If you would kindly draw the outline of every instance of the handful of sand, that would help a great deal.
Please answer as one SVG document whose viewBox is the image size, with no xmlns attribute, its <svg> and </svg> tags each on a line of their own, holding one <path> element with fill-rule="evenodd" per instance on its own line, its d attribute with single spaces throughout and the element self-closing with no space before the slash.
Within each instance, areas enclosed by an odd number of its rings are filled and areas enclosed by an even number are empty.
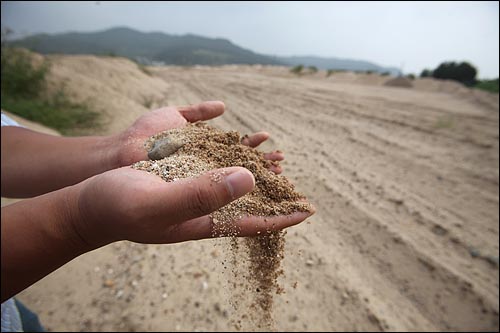
<svg viewBox="0 0 500 333">
<path fill-rule="evenodd" d="M 256 185 L 253 191 L 223 207 L 211 214 L 217 230 L 226 235 L 235 235 L 238 231 L 229 229 L 228 223 L 247 215 L 262 216 L 269 216 L 286 215 L 296 212 L 307 212 L 311 211 L 311 206 L 304 201 L 304 196 L 294 190 L 294 186 L 286 177 L 277 175 L 268 169 L 274 163 L 265 159 L 263 153 L 255 149 L 241 144 L 239 133 L 233 131 L 227 132 L 217 129 L 205 123 L 195 123 L 181 128 L 165 131 L 151 137 L 146 141 L 145 146 L 149 153 L 151 160 L 134 163 L 133 168 L 146 171 L 159 176 L 167 182 L 174 181 L 178 179 L 197 176 L 213 169 L 235 166 L 245 167 L 252 172 L 255 178 Z"/>
</svg>

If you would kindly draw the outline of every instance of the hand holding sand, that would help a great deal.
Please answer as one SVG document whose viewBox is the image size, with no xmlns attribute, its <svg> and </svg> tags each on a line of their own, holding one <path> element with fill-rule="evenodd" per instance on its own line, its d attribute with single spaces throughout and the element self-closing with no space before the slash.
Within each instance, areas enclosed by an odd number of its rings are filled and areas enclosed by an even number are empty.
<svg viewBox="0 0 500 333">
<path fill-rule="evenodd" d="M 173 182 L 164 182 L 160 177 L 127 167 L 103 173 L 78 185 L 78 198 L 74 205 L 80 208 L 78 218 L 73 220 L 75 229 L 85 242 L 94 248 L 115 241 L 124 239 L 142 243 L 171 243 L 217 236 L 212 217 L 207 215 L 253 190 L 255 185 L 254 177 L 247 169 L 236 167 L 213 170 L 198 177 L 184 179 Z M 296 212 L 285 216 L 265 217 L 247 216 L 236 221 L 241 236 L 252 236 L 268 230 L 279 230 L 298 223 L 310 216 L 313 212 Z"/>
<path fill-rule="evenodd" d="M 119 166 L 125 166 L 139 161 L 148 159 L 148 153 L 144 148 L 144 141 L 151 136 L 163 131 L 183 127 L 190 123 L 212 119 L 223 114 L 225 110 L 225 106 L 223 102 L 219 101 L 208 101 L 199 104 L 187 106 L 173 107 L 164 107 L 150 112 L 137 119 L 132 125 L 123 132 L 114 137 L 115 147 L 118 147 L 118 154 Z M 252 135 L 247 136 L 243 139 L 242 144 L 252 147 L 256 147 L 269 138 L 269 134 L 265 132 L 259 132 Z M 284 156 L 281 152 L 277 151 L 264 155 L 267 160 L 278 161 L 283 160 Z M 269 167 L 277 173 L 281 173 L 281 169 L 277 164 Z"/>
<path fill-rule="evenodd" d="M 126 168 L 110 171 L 92 178 L 79 185 L 78 195 L 79 219 L 75 219 L 75 228 L 87 244 L 100 245 L 123 239 L 146 243 L 170 243 L 217 236 L 252 236 L 267 231 L 279 230 L 301 222 L 313 213 L 313 209 L 284 177 L 278 176 L 267 169 L 273 165 L 268 156 L 250 147 L 258 145 L 268 137 L 267 133 L 261 133 L 241 140 L 236 132 L 224 132 L 200 123 L 156 134 L 143 143 L 143 148 L 153 160 L 139 162 L 133 165 L 134 169 Z M 239 143 L 246 140 L 245 145 Z"/>
</svg>

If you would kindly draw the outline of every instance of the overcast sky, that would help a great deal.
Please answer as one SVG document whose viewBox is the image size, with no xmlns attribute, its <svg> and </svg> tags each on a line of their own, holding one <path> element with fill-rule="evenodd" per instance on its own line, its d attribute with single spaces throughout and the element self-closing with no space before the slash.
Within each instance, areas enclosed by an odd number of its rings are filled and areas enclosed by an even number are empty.
<svg viewBox="0 0 500 333">
<path fill-rule="evenodd" d="M 19 2 L 1 1 L 1 27 L 8 27 L 21 34 L 30 34 L 42 32 L 55 33 L 70 31 L 95 31 L 118 26 L 127 26 L 144 32 L 157 31 L 173 34 L 191 33 L 209 37 L 227 38 L 236 44 L 259 53 L 274 55 L 312 55 L 367 60 L 381 65 L 402 67 L 405 73 L 419 73 L 424 67 L 433 68 L 445 60 L 469 61 L 479 69 L 479 78 L 499 77 L 499 2 L 407 2 L 403 3 L 385 2 L 288 2 L 272 3 L 250 2 L 229 3 L 213 2 L 138 2 L 126 3 L 101 1 L 85 2 Z"/>
</svg>

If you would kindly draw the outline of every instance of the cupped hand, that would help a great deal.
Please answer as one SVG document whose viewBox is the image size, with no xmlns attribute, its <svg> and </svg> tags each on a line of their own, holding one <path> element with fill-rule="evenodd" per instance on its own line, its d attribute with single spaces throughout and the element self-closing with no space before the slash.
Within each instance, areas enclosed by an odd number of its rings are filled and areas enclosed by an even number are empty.
<svg viewBox="0 0 500 333">
<path fill-rule="evenodd" d="M 199 104 L 186 106 L 174 107 L 166 107 L 155 110 L 145 114 L 139 118 L 126 130 L 115 137 L 118 144 L 119 149 L 118 156 L 118 166 L 127 166 L 139 161 L 148 159 L 147 152 L 144 146 L 145 141 L 150 137 L 160 132 L 171 129 L 183 127 L 189 122 L 205 121 L 219 116 L 223 114 L 225 110 L 225 106 L 223 102 L 219 101 L 208 101 Z M 258 132 L 254 134 L 245 136 L 242 141 L 242 144 L 255 148 L 268 139 L 270 135 L 266 132 Z M 264 155 L 265 158 L 275 163 L 270 166 L 270 170 L 278 174 L 282 172 L 278 162 L 284 159 L 283 153 L 279 151 L 275 151 Z"/>
<path fill-rule="evenodd" d="M 211 218 L 208 214 L 251 191 L 255 185 L 254 177 L 246 168 L 236 167 L 214 170 L 195 178 L 190 178 L 167 183 L 157 176 L 128 167 L 124 167 L 95 176 L 75 186 L 73 204 L 74 228 L 84 243 L 91 247 L 96 247 L 120 240 L 127 240 L 143 243 L 170 243 L 214 237 L 214 226 Z M 268 230 L 279 230 L 301 222 L 313 213 L 298 212 L 284 216 L 262 217 L 250 216 L 234 221 L 241 236 L 252 236 Z M 213 172 L 224 175 L 221 181 L 214 181 Z"/>
<path fill-rule="evenodd" d="M 183 127 L 189 122 L 203 121 L 217 117 L 224 113 L 225 106 L 223 102 L 217 101 L 209 101 L 194 105 L 179 107 L 165 107 L 147 113 L 139 118 L 128 128 L 123 132 L 117 135 L 116 139 L 119 147 L 119 162 L 120 166 L 124 166 L 132 164 L 139 161 L 148 159 L 147 152 L 144 146 L 145 141 L 151 136 L 166 130 Z"/>
</svg>

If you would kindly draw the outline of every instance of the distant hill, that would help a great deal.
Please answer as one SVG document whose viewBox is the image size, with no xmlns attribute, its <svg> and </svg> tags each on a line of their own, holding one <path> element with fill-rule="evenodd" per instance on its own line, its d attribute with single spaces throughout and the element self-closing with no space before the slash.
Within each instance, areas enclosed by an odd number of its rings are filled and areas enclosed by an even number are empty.
<svg viewBox="0 0 500 333">
<path fill-rule="evenodd" d="M 9 44 L 25 47 L 36 52 L 47 54 L 53 53 L 72 54 L 116 55 L 130 58 L 144 62 L 153 61 L 166 64 L 183 65 L 201 64 L 206 65 L 237 64 L 257 64 L 284 65 L 274 58 L 258 54 L 235 45 L 228 40 L 207 38 L 194 35 L 179 36 L 156 32 L 145 33 L 127 28 L 114 28 L 105 31 L 88 33 L 67 33 L 51 35 L 45 34 L 40 34 L 13 41 Z"/>
<path fill-rule="evenodd" d="M 12 41 L 8 44 L 27 48 L 33 51 L 44 54 L 78 54 L 115 55 L 130 58 L 146 64 L 187 65 L 259 64 L 268 65 L 286 65 L 291 66 L 299 64 L 307 66 L 315 66 L 321 69 L 340 69 L 358 71 L 372 70 L 372 71 L 396 73 L 397 69 L 393 68 L 386 68 L 369 62 L 334 58 L 306 57 L 276 57 L 259 54 L 237 46 L 227 39 L 215 38 L 208 38 L 190 34 L 181 36 L 155 32 L 145 33 L 124 27 L 120 27 L 98 32 L 84 33 L 74 32 L 50 35 L 46 34 L 39 34 Z"/>
</svg>

